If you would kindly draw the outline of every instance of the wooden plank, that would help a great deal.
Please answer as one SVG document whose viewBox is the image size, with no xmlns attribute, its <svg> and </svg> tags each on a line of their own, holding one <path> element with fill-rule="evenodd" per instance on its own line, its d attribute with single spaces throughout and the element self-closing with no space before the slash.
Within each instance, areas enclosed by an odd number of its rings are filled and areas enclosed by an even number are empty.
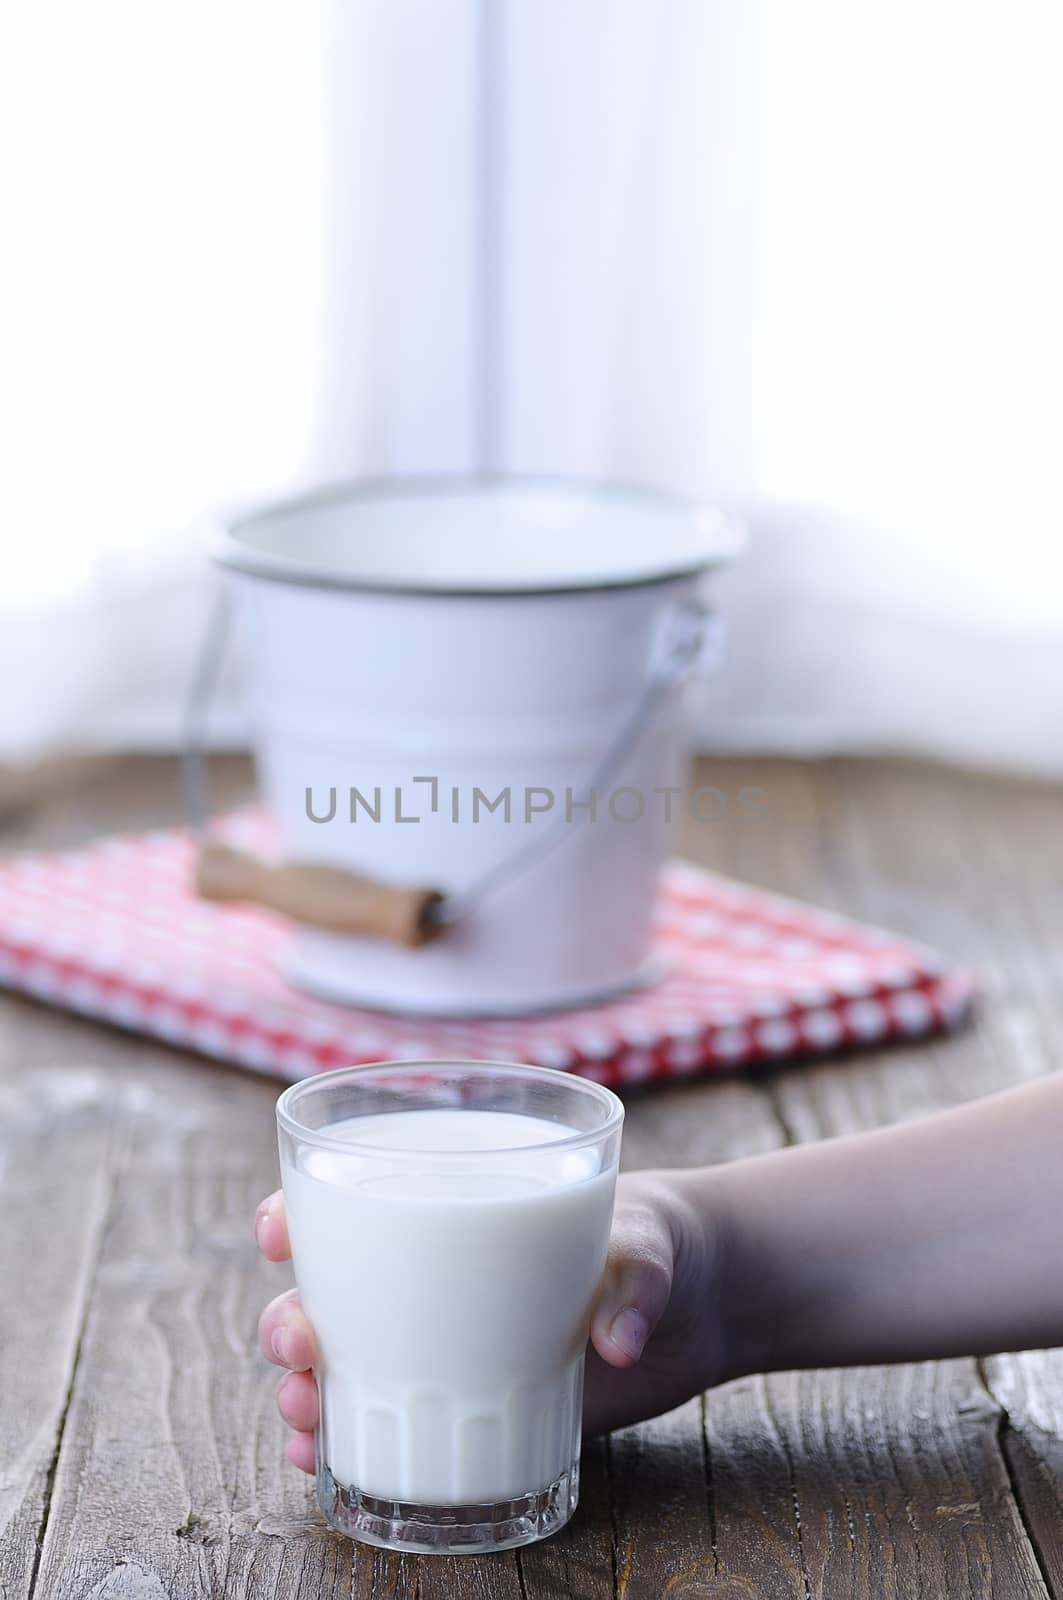
<svg viewBox="0 0 1063 1600">
<path fill-rule="evenodd" d="M 52 762 L 34 773 L 0 777 L 0 846 L 3 850 L 67 848 L 111 833 L 185 825 L 187 821 L 177 761 L 165 755 L 110 753 Z M 245 802 L 254 795 L 253 765 L 245 754 L 223 753 L 210 757 L 210 801 L 215 813 Z"/>
<path fill-rule="evenodd" d="M 519 1551 L 517 1564 L 523 1600 L 557 1600 L 568 1595 L 583 1600 L 612 1600 L 615 1593 L 615 1530 L 611 1491 L 610 1448 L 608 1440 L 598 1439 L 584 1444 L 581 1465 L 580 1503 L 572 1522 L 558 1536 Z"/>
<path fill-rule="evenodd" d="M 712 1458 L 719 1568 L 736 1595 L 898 1597 L 914 1595 L 1032 1597 L 1047 1595 L 1014 1506 L 995 1440 L 996 1411 L 964 1362 L 753 1378 L 729 1387 L 709 1409 L 709 1445 Z"/>
<path fill-rule="evenodd" d="M 692 784 L 720 796 L 720 803 L 707 802 L 697 816 L 685 811 L 682 854 L 705 866 L 781 893 L 797 895 L 831 895 L 826 868 L 831 836 L 829 822 L 838 796 L 830 764 L 766 759 L 720 760 L 701 759 L 695 764 Z"/>
<path fill-rule="evenodd" d="M 709 1165 L 768 1151 L 783 1142 L 784 1135 L 775 1110 L 769 1080 L 753 1077 L 723 1077 L 708 1082 L 659 1085 L 624 1095 L 626 1109 L 621 1167 L 631 1170 Z"/>
<path fill-rule="evenodd" d="M 253 1338 L 257 1311 L 278 1285 L 249 1242 L 249 1220 L 262 1188 L 262 1177 L 216 1170 L 153 1170 L 142 1165 L 115 1177 L 110 1226 L 103 1246 L 57 1473 L 36 1593 L 54 1597 L 282 1593 L 349 1594 L 352 1575 L 349 1547 L 316 1527 L 306 1487 L 282 1464 L 282 1428 L 272 1405 L 276 1378 L 257 1354 Z"/>
<path fill-rule="evenodd" d="M 615 1433 L 609 1441 L 611 1510 L 615 1541 L 614 1570 L 616 1593 L 626 1600 L 648 1600 L 662 1594 L 707 1594 L 718 1578 L 712 1480 L 707 1457 L 702 1402 L 700 1396 L 664 1416 Z"/>
<path fill-rule="evenodd" d="M 987 1389 L 1003 1412 L 1000 1440 L 1029 1537 L 1054 1595 L 1063 1594 L 1063 1350 L 1051 1350 L 993 1357 L 982 1364 Z"/>
<path fill-rule="evenodd" d="M 850 1583 L 854 1593 L 906 1593 L 917 1580 L 931 1593 L 1046 1594 L 1046 1571 L 1038 1563 L 1039 1540 L 1028 1537 L 1029 1504 L 1020 1505 L 1012 1490 L 1023 1485 L 999 1447 L 1006 1417 L 972 1361 L 839 1374 L 814 1374 L 768 1380 L 760 1389 L 778 1395 L 771 1424 L 779 1429 L 792 1467 L 794 1496 L 801 1509 L 802 1563 L 809 1585 Z M 1012 919 L 1005 942 L 986 938 L 973 912 L 954 925 L 960 878 L 976 857 L 964 785 L 917 769 L 870 773 L 858 764 L 845 764 L 839 781 L 846 790 L 832 818 L 843 848 L 831 860 L 836 901 L 854 913 L 900 924 L 894 899 L 899 877 L 909 918 L 917 903 L 920 921 L 905 930 L 936 939 L 948 933 L 963 957 L 977 960 L 996 992 L 1023 996 L 1026 963 L 1018 919 Z M 829 1063 L 780 1071 L 775 1080 L 776 1109 L 798 1141 L 855 1131 L 934 1111 L 1014 1082 L 1029 1073 L 1014 1053 L 1015 1003 L 1008 1032 L 995 1018 L 951 1039 L 908 1049 L 871 1052 L 849 1060 L 841 1071 Z M 849 1557 L 834 1533 L 839 1524 L 838 1487 L 848 1484 Z M 880 1531 L 876 1569 L 861 1532 L 869 1520 Z M 899 849 L 899 822 L 918 817 L 914 848 L 910 832 Z M 912 874 L 923 884 L 922 901 L 912 895 Z M 897 1492 L 903 1492 L 903 1517 L 898 1515 Z"/>
<path fill-rule="evenodd" d="M 965 787 L 963 807 L 955 805 L 955 786 L 930 771 L 920 781 L 937 792 L 938 824 L 933 833 L 940 841 L 945 821 L 951 843 L 952 877 L 961 881 L 969 908 L 959 937 L 968 939 L 988 992 L 968 1051 L 947 1050 L 938 1061 L 956 1097 L 983 1092 L 1040 1075 L 1057 1067 L 1063 963 L 1063 925 L 1060 921 L 1058 885 L 1063 867 L 1063 833 L 1059 826 L 1059 787 L 1012 779 L 983 778 Z M 1028 1537 L 1053 1593 L 1063 1595 L 1063 1350 L 996 1356 L 980 1365 L 984 1382 L 999 1410 L 998 1437 Z M 930 869 L 929 860 L 904 870 Z M 890 788 L 901 780 L 893 774 Z"/>
<path fill-rule="evenodd" d="M 105 1157 L 110 1134 L 110 1107 L 105 1084 L 93 1070 L 70 1066 L 43 1077 L 0 1078 L 0 1191 L 4 1221 L 0 1233 L 0 1283 L 3 1287 L 4 1311 L 0 1350 L 0 1596 L 7 1600 L 29 1595 L 36 1567 L 38 1546 L 52 1498 L 53 1477 L 82 1328 L 108 1204 Z"/>
<path fill-rule="evenodd" d="M 277 1180 L 272 1104 L 278 1086 L 14 1000 L 0 1011 L 0 1107 L 22 1106 L 28 1084 L 40 1105 L 40 1136 L 31 1141 L 10 1114 L 3 1117 L 3 1131 L 15 1130 L 24 1159 L 10 1186 L 30 1214 L 22 1229 L 35 1269 L 24 1276 L 37 1314 L 12 1318 L 27 1403 L 43 1428 L 51 1413 L 38 1394 L 56 1365 L 46 1339 L 78 1323 L 81 1353 L 54 1478 L 51 1446 L 46 1477 L 52 1513 L 35 1590 L 37 1595 L 168 1593 L 165 1574 L 183 1574 L 179 1593 L 205 1594 L 205 1563 L 234 1495 L 241 1494 L 239 1443 L 250 1439 L 277 1481 L 277 1493 L 263 1491 L 263 1534 L 254 1534 L 256 1564 L 285 1574 L 304 1565 L 301 1533 L 313 1516 L 305 1485 L 281 1460 L 283 1430 L 271 1406 L 274 1375 L 253 1347 L 257 1310 L 286 1280 L 257 1260 L 249 1229 L 255 1201 Z M 20 1579 L 0 1594 L 24 1594 L 36 1560 L 38 1526 L 12 1528 L 4 1547 L 16 1550 Z M 232 1421 L 227 1485 L 221 1494 L 203 1463 L 228 1418 Z M 4 1259 L 2 1280 L 7 1304 L 26 1303 L 17 1266 Z M 172 1494 L 175 1459 L 188 1496 L 180 1517 Z M 0 1258 L 21 1238 L 19 1227 L 0 1233 Z M 167 1540 L 180 1550 L 178 1565 L 157 1560 Z M 19 1419 L 4 1383 L 4 1426 Z M 13 1453 L 5 1459 L 4 1482 L 14 1488 Z M 85 1064 L 74 1070 L 60 1063 L 79 1052 Z M 98 1220 L 107 1196 L 110 1217 L 104 1234 Z M 84 1273 L 75 1271 L 74 1250 L 88 1261 Z"/>
</svg>

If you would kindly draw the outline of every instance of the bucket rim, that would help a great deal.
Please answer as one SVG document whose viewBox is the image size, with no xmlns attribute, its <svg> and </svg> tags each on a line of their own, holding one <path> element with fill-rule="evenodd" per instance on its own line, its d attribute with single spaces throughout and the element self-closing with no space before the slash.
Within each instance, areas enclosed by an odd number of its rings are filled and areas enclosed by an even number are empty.
<svg viewBox="0 0 1063 1600">
<path fill-rule="evenodd" d="M 727 564 L 744 550 L 746 539 L 739 523 L 712 503 L 652 485 L 547 474 L 431 473 L 343 479 L 300 493 L 226 507 L 205 520 L 200 540 L 213 563 L 238 574 L 287 585 L 333 590 L 446 598 L 530 598 L 538 595 L 581 594 L 647 587 L 695 577 Z M 533 583 L 485 579 L 479 583 L 437 575 L 432 582 L 329 570 L 314 562 L 258 548 L 239 536 L 240 530 L 273 518 L 348 503 L 358 506 L 420 497 L 503 494 L 546 490 L 586 501 L 592 499 L 638 504 L 685 521 L 697 529 L 701 547 L 639 570 L 584 578 L 565 577 Z"/>
</svg>

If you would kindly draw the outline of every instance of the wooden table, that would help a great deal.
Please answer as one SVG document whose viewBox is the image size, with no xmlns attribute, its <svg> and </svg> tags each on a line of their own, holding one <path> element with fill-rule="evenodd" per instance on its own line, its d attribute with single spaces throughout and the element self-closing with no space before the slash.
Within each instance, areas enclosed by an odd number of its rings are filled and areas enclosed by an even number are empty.
<svg viewBox="0 0 1063 1600">
<path fill-rule="evenodd" d="M 322 1527 L 307 1482 L 285 1464 L 273 1397 L 277 1374 L 257 1354 L 254 1325 L 262 1303 L 288 1283 L 287 1272 L 257 1259 L 249 1228 L 256 1200 L 276 1184 L 272 1083 L 8 997 L 0 1003 L 0 1282 L 0 1598 L 66 1600 L 208 1596 L 357 1597 L 605 1597 L 737 1600 L 857 1596 L 1063 1596 L 1063 1356 L 1060 1352 L 738 1381 L 659 1420 L 587 1446 L 581 1508 L 570 1530 L 541 1546 L 480 1560 L 400 1557 L 359 1547 Z M 627 1165 L 707 1163 L 929 1112 L 1055 1068 L 1063 1007 L 1063 798 L 1057 789 L 906 763 L 714 762 L 698 778 L 721 789 L 727 815 L 690 831 L 689 854 L 748 879 L 888 924 L 976 965 L 986 993 L 977 1025 L 953 1039 L 630 1096 Z M 8 815 L 0 844 L 66 842 L 109 828 L 170 821 L 178 812 L 172 766 L 146 760 L 99 764 L 55 788 L 32 815 Z M 766 819 L 737 802 L 743 785 L 765 790 Z M 233 794 L 247 782 L 242 764 L 227 763 L 217 773 Z"/>
</svg>

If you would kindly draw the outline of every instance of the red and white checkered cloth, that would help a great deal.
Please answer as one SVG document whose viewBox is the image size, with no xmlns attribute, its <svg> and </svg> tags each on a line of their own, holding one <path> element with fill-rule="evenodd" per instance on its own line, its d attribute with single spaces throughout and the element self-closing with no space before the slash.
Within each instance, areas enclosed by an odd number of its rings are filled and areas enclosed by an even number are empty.
<svg viewBox="0 0 1063 1600">
<path fill-rule="evenodd" d="M 717 876 L 677 861 L 663 873 L 654 934 L 667 971 L 656 986 L 583 1010 L 514 1019 L 416 1020 L 326 1003 L 291 988 L 281 974 L 281 958 L 291 930 L 281 919 L 260 909 L 221 907 L 196 900 L 190 890 L 195 841 L 184 831 L 107 839 L 76 851 L 22 855 L 0 861 L 0 984 L 117 1025 L 290 1080 L 342 1064 L 401 1058 L 511 1059 L 570 1069 L 612 1085 L 675 1077 L 926 1033 L 958 1023 L 971 1003 L 972 980 L 924 948 L 879 930 Z M 254 840 L 260 823 L 247 816 L 235 820 L 236 837 Z"/>
</svg>

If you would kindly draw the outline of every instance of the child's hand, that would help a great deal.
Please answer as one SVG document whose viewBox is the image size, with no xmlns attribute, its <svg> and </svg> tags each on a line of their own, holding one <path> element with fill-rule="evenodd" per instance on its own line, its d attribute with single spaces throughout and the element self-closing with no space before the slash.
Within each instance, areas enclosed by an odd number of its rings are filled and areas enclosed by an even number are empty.
<svg viewBox="0 0 1063 1600">
<path fill-rule="evenodd" d="M 608 1263 L 592 1317 L 584 1400 L 584 1426 L 588 1436 L 668 1411 L 725 1376 L 724 1332 L 720 1289 L 723 1277 L 721 1238 L 689 1200 L 683 1174 L 658 1172 L 624 1175 L 619 1179 Z M 313 1430 L 318 1418 L 318 1396 L 313 1376 L 314 1346 L 313 1334 L 294 1289 L 269 1303 L 259 1322 L 259 1344 L 268 1359 L 289 1369 L 278 1389 L 279 1412 L 296 1434 L 287 1447 L 288 1458 L 307 1473 L 314 1470 Z M 262 1253 L 273 1262 L 291 1257 L 283 1197 L 280 1190 L 259 1205 L 254 1232 Z"/>
<path fill-rule="evenodd" d="M 1055 1270 L 1063 1205 L 1063 1072 L 915 1123 L 692 1170 L 625 1175 L 619 1179 L 609 1259 L 592 1317 L 583 1418 L 589 1435 L 659 1414 L 717 1382 L 744 1373 L 822 1366 L 865 1365 L 1055 1346 L 1063 1342 L 1063 1276 Z M 264 1354 L 289 1370 L 279 1389 L 280 1412 L 296 1432 L 287 1455 L 312 1472 L 317 1405 L 312 1334 L 294 1291 L 271 1303 L 260 1322 Z M 255 1234 L 266 1257 L 280 1262 L 290 1255 L 282 1195 L 276 1193 L 259 1208 Z"/>
</svg>

